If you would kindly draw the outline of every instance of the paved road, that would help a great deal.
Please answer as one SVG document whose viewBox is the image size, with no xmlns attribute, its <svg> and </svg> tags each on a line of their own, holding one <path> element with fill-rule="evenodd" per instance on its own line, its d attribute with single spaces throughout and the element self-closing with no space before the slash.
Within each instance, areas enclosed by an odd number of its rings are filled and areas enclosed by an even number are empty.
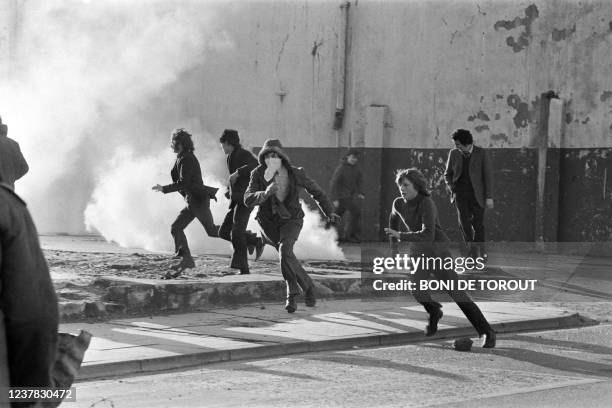
<svg viewBox="0 0 612 408">
<path fill-rule="evenodd" d="M 408 346 L 306 354 L 266 360 L 212 365 L 194 370 L 76 384 L 78 403 L 65 406 L 74 407 L 369 407 L 423 407 L 427 406 L 454 407 L 612 407 L 612 325 L 606 324 L 588 328 L 510 335 L 498 339 L 498 348 L 488 351 L 477 347 L 470 353 L 453 351 L 448 341 L 431 342 Z"/>
</svg>

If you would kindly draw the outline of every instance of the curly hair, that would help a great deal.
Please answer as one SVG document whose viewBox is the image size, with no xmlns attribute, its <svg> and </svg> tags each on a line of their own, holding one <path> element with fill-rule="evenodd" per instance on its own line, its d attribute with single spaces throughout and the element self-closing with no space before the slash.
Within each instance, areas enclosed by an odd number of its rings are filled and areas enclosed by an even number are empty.
<svg viewBox="0 0 612 408">
<path fill-rule="evenodd" d="M 175 129 L 172 133 L 172 140 L 177 141 L 175 142 L 181 145 L 185 151 L 194 152 L 194 145 L 192 139 L 192 135 L 183 128 L 178 128 L 180 129 Z"/>
<path fill-rule="evenodd" d="M 467 146 L 468 145 L 473 144 L 473 137 L 470 131 L 465 129 L 457 129 L 452 133 L 451 137 L 454 141 L 458 141 L 461 145 Z"/>
<path fill-rule="evenodd" d="M 395 181 L 397 185 L 401 184 L 403 179 L 406 179 L 411 182 L 417 191 L 422 194 L 427 196 L 431 195 L 427 189 L 427 181 L 425 177 L 419 169 L 412 167 L 414 168 L 402 169 L 398 169 L 396 173 Z"/>
</svg>

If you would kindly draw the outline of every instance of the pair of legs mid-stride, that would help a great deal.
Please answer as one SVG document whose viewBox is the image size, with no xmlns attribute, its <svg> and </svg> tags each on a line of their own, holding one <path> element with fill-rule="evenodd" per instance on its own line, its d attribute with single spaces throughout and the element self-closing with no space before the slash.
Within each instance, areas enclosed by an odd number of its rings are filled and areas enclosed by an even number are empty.
<svg viewBox="0 0 612 408">
<path fill-rule="evenodd" d="M 262 234 L 265 242 L 275 247 L 279 254 L 280 264 L 282 275 L 286 282 L 287 294 L 285 310 L 290 313 L 297 311 L 296 297 L 303 291 L 305 299 L 305 305 L 313 308 L 316 304 L 313 281 L 304 269 L 294 253 L 294 245 L 298 238 L 303 225 L 303 219 L 284 219 L 277 216 L 270 220 L 258 220 L 262 229 Z"/>
<path fill-rule="evenodd" d="M 475 329 L 480 337 L 484 337 L 482 347 L 487 348 L 491 348 L 495 347 L 496 341 L 496 336 L 494 331 L 480 309 L 471 298 L 468 293 L 462 290 L 447 290 L 446 292 L 459 307 Z M 425 308 L 429 315 L 429 321 L 425 331 L 426 336 L 432 336 L 437 332 L 439 320 L 443 317 L 442 306 L 439 302 L 434 301 L 428 290 L 413 290 L 413 297 Z M 420 280 L 434 279 L 448 281 L 455 281 L 454 287 L 457 287 L 458 275 L 454 270 L 450 269 L 425 270 L 421 268 L 415 272 L 412 279 L 417 289 L 420 287 Z"/>
</svg>

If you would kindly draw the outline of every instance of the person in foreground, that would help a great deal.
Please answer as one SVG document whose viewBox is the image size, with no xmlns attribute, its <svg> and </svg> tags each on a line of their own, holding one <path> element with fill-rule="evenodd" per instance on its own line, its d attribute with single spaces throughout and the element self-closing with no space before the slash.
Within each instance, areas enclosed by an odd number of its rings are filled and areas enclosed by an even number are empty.
<svg viewBox="0 0 612 408">
<path fill-rule="evenodd" d="M 316 303 L 313 282 L 298 260 L 293 251 L 294 245 L 298 238 L 303 225 L 304 214 L 299 199 L 299 191 L 304 188 L 316 201 L 323 212 L 332 222 L 337 222 L 340 217 L 333 212 L 333 208 L 330 201 L 322 189 L 311 179 L 307 176 L 303 168 L 292 166 L 288 157 L 283 151 L 280 141 L 275 139 L 269 139 L 264 144 L 258 156 L 259 164 L 252 172 L 249 185 L 244 195 L 244 202 L 246 206 L 251 207 L 260 206 L 256 218 L 262 229 L 263 236 L 265 241 L 276 248 L 279 253 L 281 271 L 287 286 L 286 310 L 290 313 L 296 312 L 297 308 L 295 297 L 300 294 L 300 287 L 304 293 L 306 306 L 314 307 Z"/>
<path fill-rule="evenodd" d="M 427 183 L 422 173 L 416 168 L 398 170 L 395 181 L 402 196 L 394 200 L 389 220 L 389 227 L 384 230 L 396 242 L 410 242 L 410 256 L 417 257 L 421 256 L 446 258 L 451 256 L 449 249 L 449 240 L 440 225 L 437 208 L 426 187 Z M 441 304 L 433 300 L 428 291 L 418 290 L 421 280 L 433 279 L 446 280 L 458 280 L 458 275 L 453 269 L 437 268 L 430 270 L 421 267 L 413 273 L 413 277 L 417 290 L 413 291 L 414 298 L 423 306 L 429 315 L 429 321 L 425 331 L 426 336 L 432 336 L 437 332 L 438 324 L 443 315 Z M 480 337 L 484 337 L 482 347 L 487 348 L 493 348 L 496 344 L 496 335 L 479 308 L 465 291 L 459 290 L 446 291 L 459 307 L 476 330 Z M 409 231 L 400 232 L 402 224 Z"/>
<path fill-rule="evenodd" d="M 262 238 L 257 237 L 255 233 L 246 230 L 252 208 L 244 206 L 244 193 L 249 183 L 251 171 L 257 166 L 258 162 L 251 152 L 241 147 L 238 131 L 231 129 L 225 129 L 219 140 L 223 151 L 227 156 L 226 160 L 230 175 L 229 182 L 229 188 L 226 196 L 230 201 L 229 210 L 218 232 L 220 238 L 231 242 L 234 250 L 231 260 L 230 268 L 240 269 L 240 274 L 250 274 L 247 253 L 256 252 L 255 261 L 261 257 L 265 245 Z"/>
<path fill-rule="evenodd" d="M 196 267 L 183 230 L 196 218 L 199 220 L 210 237 L 218 237 L 219 227 L 215 225 L 210 208 L 210 198 L 216 199 L 216 193 L 218 189 L 204 185 L 199 162 L 194 153 L 194 146 L 191 134 L 183 129 L 177 129 L 172 132 L 171 146 L 177 157 L 171 172 L 172 184 L 162 186 L 158 184 L 151 188 L 155 191 L 166 193 L 178 191 L 185 199 L 187 206 L 179 214 L 171 227 L 171 233 L 173 237 L 175 246 L 175 257 L 182 258 L 180 262 L 172 267 L 176 272 L 169 272 L 161 277 L 166 279 L 178 277 L 185 269 Z"/>
</svg>

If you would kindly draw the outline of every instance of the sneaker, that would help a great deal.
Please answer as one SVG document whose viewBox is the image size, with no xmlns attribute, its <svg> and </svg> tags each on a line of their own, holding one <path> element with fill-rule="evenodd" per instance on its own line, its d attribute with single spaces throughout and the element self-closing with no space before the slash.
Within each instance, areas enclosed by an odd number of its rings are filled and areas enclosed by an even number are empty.
<svg viewBox="0 0 612 408">
<path fill-rule="evenodd" d="M 484 333 L 484 337 L 482 345 L 482 348 L 494 348 L 496 345 L 496 334 L 494 330 L 490 328 L 487 332 Z"/>
<path fill-rule="evenodd" d="M 432 336 L 437 332 L 439 319 L 440 321 L 441 317 L 442 319 L 443 313 L 440 307 L 437 310 L 432 313 L 429 314 L 429 324 L 426 326 L 425 333 L 426 336 Z"/>
<path fill-rule="evenodd" d="M 288 295 L 286 300 L 286 304 L 285 309 L 288 313 L 294 313 L 297 309 L 297 305 L 295 299 L 295 295 Z"/>
</svg>

